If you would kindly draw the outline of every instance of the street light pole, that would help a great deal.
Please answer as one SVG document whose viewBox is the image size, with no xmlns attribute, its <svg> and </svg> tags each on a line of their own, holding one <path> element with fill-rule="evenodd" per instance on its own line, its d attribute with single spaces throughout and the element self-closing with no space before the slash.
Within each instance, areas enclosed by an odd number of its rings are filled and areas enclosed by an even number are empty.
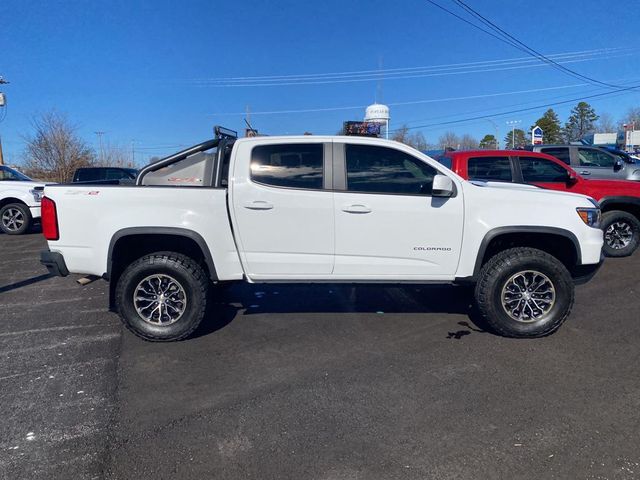
<svg viewBox="0 0 640 480">
<path fill-rule="evenodd" d="M 512 149 L 515 149 L 515 133 L 516 125 L 522 122 L 520 121 L 522 120 L 514 120 L 510 121 L 507 121 L 506 124 L 511 126 L 512 128 Z"/>
</svg>

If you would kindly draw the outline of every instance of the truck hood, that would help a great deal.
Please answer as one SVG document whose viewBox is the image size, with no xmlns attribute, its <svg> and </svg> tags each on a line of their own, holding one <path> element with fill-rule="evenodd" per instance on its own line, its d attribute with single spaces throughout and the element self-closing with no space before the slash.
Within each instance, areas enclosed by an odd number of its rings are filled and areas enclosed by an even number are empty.
<svg viewBox="0 0 640 480">
<path fill-rule="evenodd" d="M 522 198 L 526 197 L 530 197 L 531 201 L 547 199 L 551 201 L 561 201 L 565 200 L 571 203 L 582 204 L 586 201 L 591 207 L 592 203 L 589 196 L 577 193 L 573 193 L 542 188 L 534 185 L 502 182 L 468 181 L 472 185 L 486 189 L 490 192 L 499 192 L 507 190 L 513 192 L 513 196 L 517 192 L 522 194 Z M 634 184 L 637 182 L 624 182 Z M 640 188 L 639 184 L 636 188 Z"/>
<path fill-rule="evenodd" d="M 584 186 L 594 190 L 602 196 L 627 196 L 640 197 L 640 182 L 636 181 L 622 180 L 612 180 L 584 179 Z"/>
<path fill-rule="evenodd" d="M 11 189 L 13 190 L 32 189 L 35 187 L 44 187 L 46 182 L 28 181 L 0 181 L 0 189 Z"/>
</svg>

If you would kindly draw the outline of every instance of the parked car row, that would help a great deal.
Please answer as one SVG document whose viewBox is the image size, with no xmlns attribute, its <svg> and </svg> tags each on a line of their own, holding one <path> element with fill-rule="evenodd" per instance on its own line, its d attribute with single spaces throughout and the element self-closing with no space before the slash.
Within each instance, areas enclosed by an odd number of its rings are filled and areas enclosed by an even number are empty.
<svg viewBox="0 0 640 480">
<path fill-rule="evenodd" d="M 542 188 L 586 195 L 596 200 L 603 214 L 601 226 L 604 232 L 605 243 L 603 249 L 606 256 L 619 257 L 631 255 L 640 245 L 640 183 L 623 180 L 587 180 L 572 169 L 563 161 L 550 155 L 522 150 L 507 151 L 503 150 L 479 150 L 469 151 L 449 152 L 437 159 L 465 179 L 495 182 L 504 182 L 535 185 Z M 554 151 L 554 147 L 550 147 L 548 151 Z"/>
<path fill-rule="evenodd" d="M 469 182 L 435 160 L 406 145 L 377 138 L 319 136 L 238 138 L 218 127 L 215 138 L 142 168 L 134 186 L 102 185 L 46 185 L 42 207 L 43 232 L 49 243 L 40 260 L 54 274 L 78 273 L 110 281 L 110 303 L 128 329 L 145 340 L 168 341 L 186 338 L 201 324 L 212 290 L 209 285 L 240 281 L 259 282 L 436 283 L 473 285 L 476 308 L 490 329 L 502 335 L 526 338 L 551 334 L 567 319 L 574 301 L 574 284 L 589 281 L 601 265 L 603 240 L 600 205 L 590 197 L 510 182 Z"/>
<path fill-rule="evenodd" d="M 45 182 L 35 181 L 22 173 L 8 166 L 0 165 L 0 230 L 6 234 L 15 235 L 23 234 L 29 231 L 32 225 L 40 220 L 41 209 L 40 205 L 43 193 Z M 110 167 L 87 167 L 77 169 L 74 173 L 73 182 L 97 184 L 95 183 L 133 184 L 138 171 L 130 168 Z"/>
</svg>

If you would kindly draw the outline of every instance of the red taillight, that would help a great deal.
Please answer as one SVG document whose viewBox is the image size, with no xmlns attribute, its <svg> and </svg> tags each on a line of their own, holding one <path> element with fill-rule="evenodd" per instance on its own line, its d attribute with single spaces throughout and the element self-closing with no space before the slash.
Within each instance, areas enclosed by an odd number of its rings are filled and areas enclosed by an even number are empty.
<svg viewBox="0 0 640 480">
<path fill-rule="evenodd" d="M 42 229 L 44 236 L 47 240 L 58 240 L 59 236 L 57 214 L 55 202 L 45 196 L 41 202 L 41 217 Z"/>
</svg>

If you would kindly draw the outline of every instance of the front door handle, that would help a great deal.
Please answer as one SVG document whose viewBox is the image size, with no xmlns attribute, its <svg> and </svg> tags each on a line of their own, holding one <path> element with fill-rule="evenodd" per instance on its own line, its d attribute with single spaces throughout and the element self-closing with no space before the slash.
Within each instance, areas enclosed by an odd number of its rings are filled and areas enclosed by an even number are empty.
<svg viewBox="0 0 640 480">
<path fill-rule="evenodd" d="M 367 206 L 362 204 L 354 204 L 352 205 L 347 205 L 342 208 L 342 211 L 349 213 L 360 214 L 364 214 L 369 213 L 373 210 Z"/>
<path fill-rule="evenodd" d="M 249 202 L 246 202 L 244 205 L 245 208 L 252 210 L 269 210 L 274 208 L 274 205 L 272 203 L 265 201 L 253 201 Z"/>
<path fill-rule="evenodd" d="M 591 173 L 592 172 L 588 171 L 584 170 L 586 171 L 580 171 L 580 174 L 583 175 L 591 175 Z"/>
</svg>

